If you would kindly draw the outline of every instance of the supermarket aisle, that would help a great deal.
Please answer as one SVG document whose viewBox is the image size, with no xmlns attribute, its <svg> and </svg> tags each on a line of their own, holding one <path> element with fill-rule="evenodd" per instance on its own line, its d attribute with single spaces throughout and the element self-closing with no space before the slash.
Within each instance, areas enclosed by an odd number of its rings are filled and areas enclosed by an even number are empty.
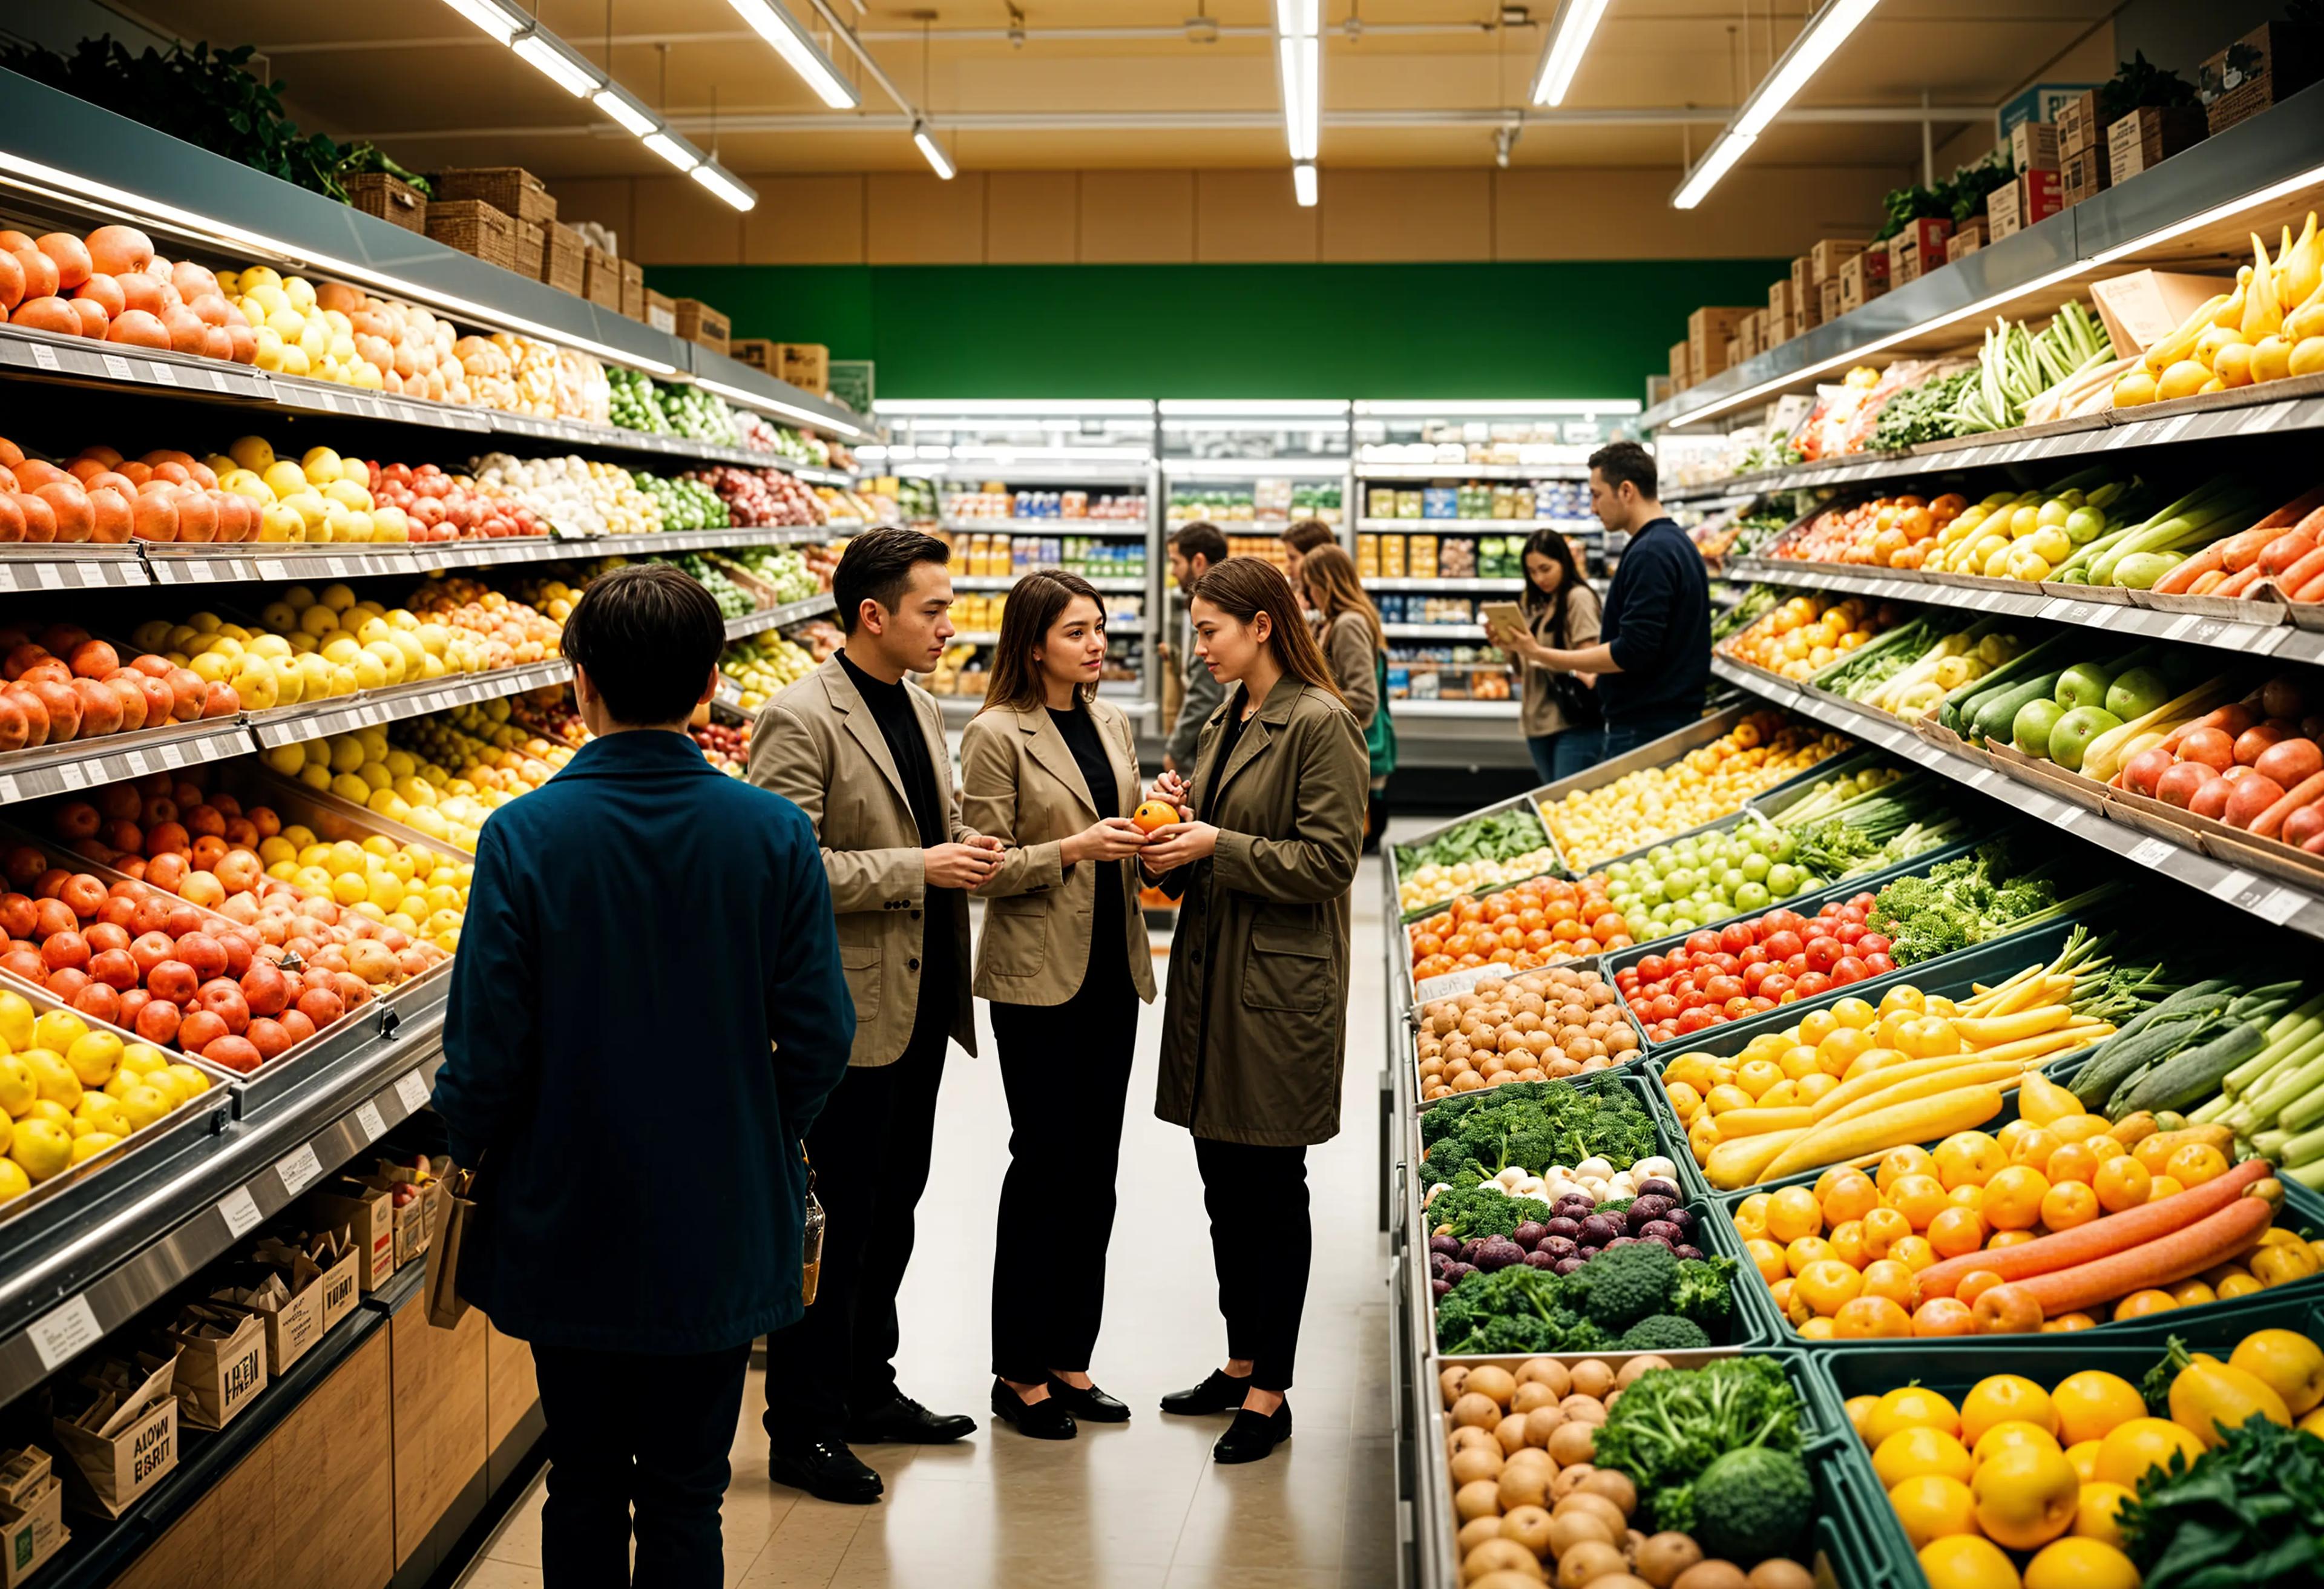
<svg viewBox="0 0 2324 1589">
<path fill-rule="evenodd" d="M 967 1443 L 943 1448 L 873 1447 L 862 1454 L 887 1477 L 888 1498 L 872 1509 L 830 1505 L 767 1483 L 760 1374 L 752 1371 L 724 1514 L 729 1584 L 761 1589 L 1028 1589 L 1048 1584 L 1120 1589 L 1362 1589 L 1393 1583 L 1394 1494 L 1388 1407 L 1385 1240 L 1376 1227 L 1377 1090 L 1383 1033 L 1379 864 L 1368 859 L 1358 880 L 1344 1129 L 1309 1158 L 1316 1252 L 1293 1401 L 1298 1433 L 1272 1460 L 1238 1468 L 1212 1464 L 1207 1450 L 1227 1420 L 1167 1420 L 1154 1408 L 1160 1393 L 1196 1381 L 1222 1356 L 1204 1214 L 1188 1137 L 1151 1116 L 1157 1010 L 1145 1012 L 1124 1144 L 1106 1316 L 1094 1377 L 1137 1409 L 1128 1427 L 1086 1427 L 1078 1441 L 1051 1445 L 992 1429 L 988 1406 L 988 1283 L 1008 1120 L 997 1075 L 954 1049 L 942 1099 L 937 1158 L 906 1290 L 902 1384 L 935 1409 L 973 1411 L 982 1427 Z M 463 1589 L 528 1589 L 538 1584 L 538 1486 L 466 1577 Z M 1264 1242 L 1264 1209 L 1253 1209 L 1253 1239 Z"/>
</svg>

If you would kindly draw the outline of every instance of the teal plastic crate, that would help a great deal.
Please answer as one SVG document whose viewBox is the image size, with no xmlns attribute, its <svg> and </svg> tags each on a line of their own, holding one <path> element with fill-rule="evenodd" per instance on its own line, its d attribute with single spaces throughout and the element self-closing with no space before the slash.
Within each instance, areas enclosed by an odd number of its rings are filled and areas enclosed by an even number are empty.
<svg viewBox="0 0 2324 1589">
<path fill-rule="evenodd" d="M 1634 1064 L 1567 1080 L 1506 1084 L 1436 1101 L 1423 1107 L 1422 1115 L 1435 1108 L 1470 1108 L 1480 1103 L 1504 1100 L 1508 1095 L 1522 1095 L 1563 1086 L 1586 1090 L 1602 1087 L 1619 1087 L 1628 1092 L 1645 1106 L 1655 1122 L 1658 1153 L 1672 1159 L 1677 1167 L 1679 1186 L 1689 1202 L 1709 1198 L 1712 1192 L 1693 1162 L 1658 1082 L 1650 1079 L 1644 1066 Z M 1423 1163 L 1415 1167 L 1425 1188 L 1433 1183 Z"/>
</svg>

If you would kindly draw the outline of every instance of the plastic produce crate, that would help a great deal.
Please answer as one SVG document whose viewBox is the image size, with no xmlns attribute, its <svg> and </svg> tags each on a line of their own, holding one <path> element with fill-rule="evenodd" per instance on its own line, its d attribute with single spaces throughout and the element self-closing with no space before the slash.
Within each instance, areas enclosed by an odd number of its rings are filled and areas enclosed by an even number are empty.
<svg viewBox="0 0 2324 1589">
<path fill-rule="evenodd" d="M 1569 1080 L 1506 1084 L 1418 1106 L 1414 1118 L 1414 1171 L 1425 1197 L 1428 1187 L 1434 1184 L 1419 1158 L 1419 1120 L 1435 1107 L 1464 1108 L 1507 1095 L 1526 1095 L 1553 1086 L 1571 1086 L 1584 1090 L 1615 1086 L 1628 1091 L 1646 1107 L 1655 1124 L 1657 1151 L 1677 1164 L 1679 1185 L 1689 1204 L 1713 1196 L 1687 1151 L 1683 1132 L 1676 1129 L 1675 1117 L 1660 1095 L 1660 1086 L 1640 1067 L 1609 1067 Z"/>
</svg>

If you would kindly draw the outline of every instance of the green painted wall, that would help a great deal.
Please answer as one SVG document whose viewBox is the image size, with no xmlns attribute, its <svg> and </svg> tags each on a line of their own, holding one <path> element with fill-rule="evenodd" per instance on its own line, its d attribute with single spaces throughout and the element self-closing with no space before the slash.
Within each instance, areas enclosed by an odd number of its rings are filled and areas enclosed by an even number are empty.
<svg viewBox="0 0 2324 1589">
<path fill-rule="evenodd" d="M 818 266 L 650 266 L 646 279 L 658 291 L 710 301 L 731 316 L 734 336 L 826 344 L 836 359 L 875 359 L 881 397 L 1639 398 L 1697 305 L 1759 303 L 1787 263 L 1776 259 L 1397 264 Z"/>
</svg>

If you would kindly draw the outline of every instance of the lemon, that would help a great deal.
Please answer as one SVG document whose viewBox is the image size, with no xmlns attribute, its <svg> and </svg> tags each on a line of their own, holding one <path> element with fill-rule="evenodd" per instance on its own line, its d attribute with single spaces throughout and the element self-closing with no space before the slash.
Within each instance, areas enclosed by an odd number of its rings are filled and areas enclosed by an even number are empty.
<svg viewBox="0 0 2324 1589">
<path fill-rule="evenodd" d="M 1919 1550 L 1918 1560 L 1932 1589 L 2021 1589 L 2021 1579 L 2007 1556 L 1990 1541 L 1973 1535 L 1953 1535 L 1934 1539 Z"/>
<path fill-rule="evenodd" d="M 1916 1426 L 1899 1428 L 1881 1442 L 1873 1454 L 1873 1466 L 1884 1488 L 1892 1490 L 1908 1479 L 1923 1474 L 1936 1474 L 1966 1483 L 1975 1466 L 1970 1452 L 1956 1437 L 1941 1428 Z"/>
<path fill-rule="evenodd" d="M 69 1163 L 75 1140 L 67 1127 L 45 1120 L 27 1119 L 17 1123 L 8 1156 L 31 1183 L 36 1184 L 53 1177 Z"/>
<path fill-rule="evenodd" d="M 1997 1374 L 1980 1381 L 1963 1401 L 1960 1437 L 1974 1448 L 1985 1432 L 1996 1423 L 2019 1418 L 2054 1431 L 2056 1419 L 2048 1393 L 2029 1379 L 2012 1374 Z"/>
<path fill-rule="evenodd" d="M 0 1040 L 12 1051 L 20 1051 L 34 1045 L 35 1011 L 30 1002 L 17 993 L 0 990 Z"/>
<path fill-rule="evenodd" d="M 2043 1548 L 2027 1566 L 2023 1579 L 2024 1589 L 2139 1589 L 2141 1575 L 2131 1561 L 2116 1547 L 2093 1538 L 2071 1538 L 2059 1539 Z"/>
<path fill-rule="evenodd" d="M 23 1167 L 11 1159 L 0 1157 L 0 1205 L 29 1192 L 32 1184 Z"/>
<path fill-rule="evenodd" d="M 0 1112 L 11 1117 L 22 1114 L 37 1095 L 35 1077 L 19 1055 L 0 1053 Z"/>
<path fill-rule="evenodd" d="M 2228 1361 L 2229 1366 L 2252 1375 L 2274 1391 L 2295 1418 L 2324 1403 L 2324 1350 L 2305 1335 L 2291 1330 L 2268 1327 L 2247 1335 L 2236 1345 Z"/>
<path fill-rule="evenodd" d="M 208 1091 L 212 1085 L 210 1076 L 192 1065 L 180 1061 L 167 1064 L 158 1074 L 165 1074 L 176 1080 L 179 1085 L 180 1098 L 189 1098 Z"/>
<path fill-rule="evenodd" d="M 132 1131 L 143 1129 L 167 1114 L 174 1105 L 172 1099 L 150 1083 L 141 1083 L 126 1088 L 117 1100 L 124 1116 Z"/>
<path fill-rule="evenodd" d="M 24 1051 L 22 1057 L 33 1076 L 39 1100 L 56 1104 L 68 1113 L 78 1104 L 83 1089 L 78 1076 L 58 1053 L 46 1048 L 33 1048 Z"/>
<path fill-rule="evenodd" d="M 1971 1483 L 1978 1525 L 1989 1538 L 2012 1549 L 2031 1550 L 2066 1532 L 2075 1522 L 2080 1485 L 2073 1468 L 2060 1451 L 2032 1446 L 2014 1446 L 2002 1449 L 1978 1466 Z"/>
<path fill-rule="evenodd" d="M 32 1040 L 35 1047 L 50 1049 L 60 1055 L 90 1031 L 87 1022 L 70 1010 L 58 1009 L 43 1012 L 35 1021 Z"/>
<path fill-rule="evenodd" d="M 118 1136 L 102 1131 L 93 1131 L 77 1138 L 72 1144 L 68 1157 L 71 1164 L 81 1163 L 115 1146 L 123 1139 Z"/>
<path fill-rule="evenodd" d="M 129 1135 L 133 1128 L 130 1119 L 116 1098 L 100 1092 L 85 1093 L 81 1103 L 75 1112 L 77 1120 L 88 1122 L 93 1128 L 118 1138 Z"/>
<path fill-rule="evenodd" d="M 1981 1466 L 2005 1449 L 2028 1448 L 2060 1451 L 2059 1442 L 2045 1427 L 2022 1419 L 2011 1419 L 1993 1426 L 1981 1437 L 1973 1449 L 1973 1461 Z"/>
<path fill-rule="evenodd" d="M 121 1069 L 141 1076 L 167 1067 L 172 1063 L 168 1055 L 154 1045 L 143 1042 L 132 1042 L 123 1047 L 120 1062 Z"/>
<path fill-rule="evenodd" d="M 1912 1547 L 1917 1551 L 1936 1538 L 1977 1533 L 1974 1498 L 1968 1485 L 1960 1479 L 1935 1473 L 1923 1473 L 1905 1479 L 1889 1490 L 1890 1501 Z"/>
<path fill-rule="evenodd" d="M 2117 1514 L 2119 1507 L 2135 1499 L 2133 1492 L 2120 1484 L 2101 1481 L 2085 1482 L 2079 1492 L 2076 1520 L 2072 1530 L 2073 1536 L 2097 1540 L 2117 1548 L 2124 1543 Z"/>
<path fill-rule="evenodd" d="M 1906 1427 L 1928 1427 L 1958 1437 L 1961 1432 L 1961 1418 L 1950 1400 L 1938 1393 L 1917 1385 L 1892 1390 L 1881 1397 L 1864 1422 L 1865 1437 L 1876 1449 L 1893 1434 Z"/>
<path fill-rule="evenodd" d="M 2144 1400 L 2137 1388 L 2117 1375 L 2099 1371 L 2082 1371 L 2061 1381 L 2051 1394 L 2061 1440 L 2069 1446 L 2104 1438 L 2113 1428 L 2147 1413 Z"/>
</svg>

